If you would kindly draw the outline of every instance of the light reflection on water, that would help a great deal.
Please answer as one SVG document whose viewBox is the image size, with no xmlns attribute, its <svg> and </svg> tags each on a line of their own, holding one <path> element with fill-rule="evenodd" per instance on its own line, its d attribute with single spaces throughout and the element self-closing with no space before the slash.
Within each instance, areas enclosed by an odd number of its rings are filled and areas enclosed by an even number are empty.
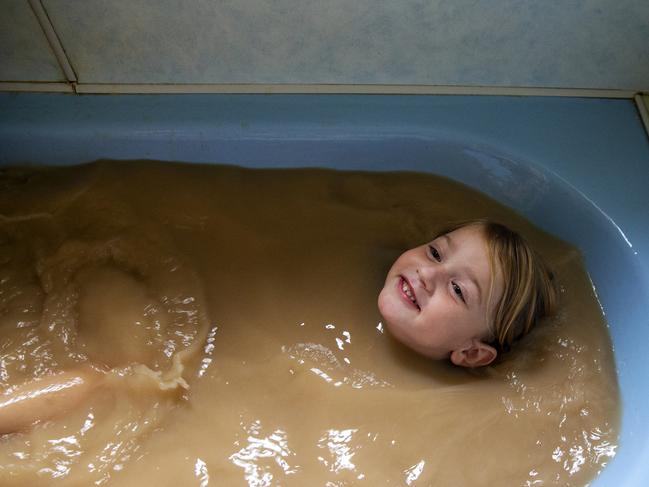
<svg viewBox="0 0 649 487">
<path fill-rule="evenodd" d="M 138 191 L 133 212 L 127 199 L 102 207 L 112 198 L 102 192 L 78 203 L 79 211 L 100 195 L 98 212 L 71 211 L 59 223 L 83 239 L 64 248 L 40 267 L 54 287 L 43 321 L 41 303 L 46 297 L 38 283 L 31 288 L 35 308 L 17 322 L 13 334 L 6 337 L 8 352 L 0 350 L 0 386 L 17 384 L 24 378 L 39 377 L 66 367 L 66 363 L 90 360 L 72 347 L 78 299 L 68 286 L 82 264 L 116 266 L 116 271 L 139 274 L 134 285 L 147 287 L 142 314 L 131 329 L 149 325 L 160 348 L 152 366 L 166 367 L 173 354 L 196 343 L 199 330 L 209 330 L 199 361 L 189 361 L 187 373 L 194 376 L 197 393 L 182 395 L 189 403 L 172 400 L 159 408 L 142 390 L 121 391 L 113 403 L 75 413 L 56 424 L 40 424 L 28 439 L 13 438 L 16 448 L 5 453 L 0 470 L 8 464 L 27 464 L 25 468 L 45 468 L 45 483 L 55 476 L 63 484 L 84 485 L 83 474 L 97 484 L 159 472 L 167 484 L 178 474 L 195 485 L 229 484 L 222 479 L 231 474 L 251 485 L 278 485 L 289 480 L 298 485 L 354 485 L 355 479 L 376 485 L 429 485 L 434 478 L 454 478 L 455 459 L 478 466 L 471 473 L 489 480 L 504 475 L 502 461 L 537 452 L 542 461 L 521 465 L 517 472 L 532 485 L 551 481 L 551 472 L 561 481 L 571 480 L 598 461 L 602 466 L 615 454 L 614 433 L 606 423 L 598 430 L 592 421 L 602 413 L 577 394 L 587 378 L 582 355 L 584 341 L 578 333 L 568 332 L 550 345 L 562 371 L 544 383 L 519 367 L 495 385 L 503 387 L 494 393 L 495 400 L 449 384 L 428 386 L 412 361 L 395 360 L 394 349 L 383 346 L 389 337 L 381 322 L 353 323 L 360 314 L 336 301 L 344 290 L 344 299 L 356 300 L 354 284 L 342 288 L 340 277 L 354 274 L 333 246 L 326 246 L 326 254 L 334 256 L 330 274 L 337 278 L 334 284 L 323 281 L 316 298 L 337 308 L 334 318 L 318 311 L 304 316 L 290 313 L 291 337 L 281 356 L 257 362 L 256 340 L 264 339 L 263 353 L 281 343 L 256 330 L 246 311 L 239 320 L 237 306 L 245 302 L 247 311 L 254 311 L 254 296 L 268 284 L 260 278 L 248 288 L 221 277 L 220 271 L 238 267 L 236 259 L 222 265 L 216 236 L 241 236 L 241 248 L 260 252 L 260 260 L 286 263 L 283 258 L 269 259 L 267 243 L 275 240 L 249 239 L 239 223 L 228 233 L 227 216 L 221 211 L 210 212 L 211 217 L 174 216 L 185 211 L 174 207 L 168 215 L 158 204 L 151 222 L 141 223 L 140 196 L 148 208 L 150 200 Z M 200 281 L 179 257 L 173 241 L 197 252 L 187 261 L 204 264 L 199 274 L 210 277 L 207 293 L 214 301 L 213 310 L 223 314 L 223 342 L 216 342 L 216 329 L 203 318 Z M 412 223 L 425 214 L 404 205 L 413 194 L 403 193 L 404 206 L 386 205 L 386 213 L 403 220 L 395 245 L 418 235 L 421 228 Z M 494 437 L 503 445 L 521 430 L 531 445 L 538 437 L 538 450 L 516 442 L 516 451 L 487 452 L 498 461 L 487 467 L 481 447 Z M 168 235 L 155 221 L 174 228 L 200 228 L 207 234 L 204 243 L 186 230 Z M 29 245 L 16 244 L 16 252 L 27 270 L 33 266 L 32 255 L 22 251 Z M 568 370 L 563 396 L 556 401 L 557 381 Z M 249 419 L 237 437 L 237 408 Z M 174 449 L 179 437 L 189 440 L 180 458 Z M 251 255 L 242 251 L 254 274 L 261 269 Z M 233 308 L 221 297 L 220 288 L 232 291 Z M 369 183 L 365 187 L 382 202 L 383 191 Z M 144 463 L 139 461 L 147 452 L 159 453 L 158 444 L 168 457 L 151 455 Z M 310 295 L 311 289 L 294 289 L 291 298 Z M 211 183 L 205 203 L 220 194 Z M 37 334 L 35 328 L 42 322 L 52 333 Z M 346 232 L 340 243 L 349 249 L 352 235 Z M 197 411 L 210 412 L 194 422 L 188 418 Z M 298 414 L 319 409 L 308 422 Z M 101 216 L 116 214 L 125 227 Z M 314 261 L 313 248 L 308 248 L 306 263 Z M 438 485 L 480 485 L 450 481 Z M 273 300 L 271 319 L 281 303 Z M 123 333 L 125 346 L 132 341 L 130 333 Z M 236 363 L 239 370 L 230 376 L 230 365 Z M 362 244 L 360 253 L 374 260 Z M 349 195 L 348 200 L 356 205 L 361 199 Z M 250 331 L 250 346 L 241 338 Z M 121 375 L 116 382 L 126 383 L 129 378 Z M 20 472 L 21 465 L 10 465 L 11 470 Z M 102 342 L 97 350 L 112 349 Z M 66 347 L 52 347 L 54 339 Z M 119 279 L 106 281 L 117 285 L 124 281 Z M 550 457 L 556 445 L 556 462 Z M 409 377 L 406 388 L 399 380 Z M 218 234 L 207 233 L 211 225 Z M 383 381 L 384 373 L 394 385 Z"/>
<path fill-rule="evenodd" d="M 569 478 L 577 476 L 586 467 L 598 467 L 603 468 L 616 453 L 617 445 L 610 442 L 615 436 L 614 429 L 606 422 L 599 426 L 585 427 L 587 418 L 592 414 L 595 404 L 586 399 L 584 384 L 588 381 L 588 362 L 582 356 L 588 352 L 587 346 L 569 337 L 560 336 L 554 339 L 554 345 L 550 351 L 550 362 L 561 368 L 562 376 L 558 375 L 552 382 L 534 382 L 523 374 L 510 370 L 503 376 L 504 383 L 511 392 L 502 395 L 501 400 L 505 412 L 516 420 L 527 420 L 536 416 L 545 416 L 549 424 L 559 432 L 558 444 L 554 444 L 550 456 L 567 474 Z M 542 485 L 543 481 L 538 478 L 542 473 L 534 469 L 529 472 L 530 478 L 526 481 L 525 486 Z M 594 357 L 592 370 L 599 370 Z"/>
<path fill-rule="evenodd" d="M 289 448 L 286 431 L 278 429 L 263 437 L 261 421 L 257 420 L 243 429 L 248 433 L 247 444 L 236 452 L 229 456 L 231 462 L 244 470 L 244 477 L 250 487 L 267 487 L 271 485 L 274 477 L 273 473 L 278 467 L 284 474 L 289 475 L 295 473 L 300 469 L 299 465 L 291 465 L 292 458 L 297 454 Z"/>
<path fill-rule="evenodd" d="M 344 430 L 330 429 L 318 442 L 318 447 L 324 449 L 328 450 L 328 458 L 319 455 L 318 460 L 326 466 L 330 472 L 337 473 L 343 470 L 355 470 L 357 466 L 351 461 L 355 454 L 356 447 L 351 446 L 352 437 L 359 430 L 353 428 Z"/>
<path fill-rule="evenodd" d="M 197 458 L 194 467 L 194 472 L 195 476 L 199 479 L 200 483 L 200 487 L 208 487 L 209 483 L 210 476 L 209 475 L 207 466 L 205 462 L 201 458 Z"/>
<path fill-rule="evenodd" d="M 40 469 L 39 474 L 53 479 L 63 477 L 69 475 L 72 468 L 78 463 L 78 459 L 83 453 L 85 447 L 76 435 L 71 435 L 47 440 L 49 447 L 40 455 L 53 457 L 53 461 L 51 465 Z M 94 416 L 91 411 L 86 418 L 78 434 L 81 439 L 94 427 Z M 94 471 L 94 465 L 90 464 L 87 469 Z M 28 459 L 29 454 L 21 456 Z"/>
<path fill-rule="evenodd" d="M 404 471 L 405 477 L 405 481 L 407 485 L 411 485 L 415 481 L 417 480 L 423 471 L 425 465 L 425 461 L 421 459 L 421 461 L 409 468 Z"/>
<path fill-rule="evenodd" d="M 218 329 L 218 326 L 213 326 L 208 333 L 206 338 L 205 345 L 203 349 L 203 355 L 199 369 L 197 373 L 197 377 L 203 377 L 212 363 L 214 358 L 213 357 L 215 346 L 216 333 Z"/>
<path fill-rule="evenodd" d="M 245 480 L 250 487 L 267 487 L 280 484 L 281 479 L 277 478 L 278 474 L 291 475 L 299 472 L 302 467 L 294 462 L 296 454 L 290 447 L 287 432 L 281 429 L 275 429 L 269 434 L 264 434 L 261 421 L 256 420 L 243 428 L 247 433 L 246 444 L 236 452 L 230 455 L 229 459 L 235 465 L 243 469 Z M 366 477 L 362 472 L 358 472 L 357 467 L 353 460 L 356 453 L 361 446 L 360 442 L 353 444 L 359 430 L 355 428 L 346 429 L 328 429 L 321 435 L 316 444 L 323 453 L 316 458 L 330 473 L 339 474 L 345 471 L 353 473 L 356 479 L 362 480 Z M 410 480 L 409 484 L 419 476 L 423 468 L 423 461 L 404 472 Z M 375 435 L 367 434 L 371 441 L 376 440 Z M 339 485 L 333 481 L 326 485 Z M 199 470 L 197 465 L 195 473 L 198 477 Z"/>
<path fill-rule="evenodd" d="M 45 467 L 38 472 L 42 475 L 46 475 L 55 478 L 61 477 L 69 474 L 71 467 L 75 462 L 75 458 L 81 455 L 82 451 L 79 442 L 75 436 L 69 436 L 63 438 L 48 440 L 47 444 L 51 445 L 51 451 L 55 453 L 58 457 L 55 461 L 53 467 Z"/>
<path fill-rule="evenodd" d="M 341 335 L 345 338 L 335 337 L 337 348 L 331 348 L 319 343 L 309 342 L 296 344 L 289 347 L 283 345 L 282 350 L 291 359 L 296 361 L 299 366 L 307 366 L 309 371 L 335 387 L 346 385 L 356 389 L 371 387 L 393 387 L 390 383 L 378 377 L 373 372 L 353 367 L 348 356 L 339 357 L 335 349 L 345 351 L 345 347 L 351 343 L 351 334 L 344 330 Z M 324 328 L 335 329 L 335 325 L 329 323 Z"/>
</svg>

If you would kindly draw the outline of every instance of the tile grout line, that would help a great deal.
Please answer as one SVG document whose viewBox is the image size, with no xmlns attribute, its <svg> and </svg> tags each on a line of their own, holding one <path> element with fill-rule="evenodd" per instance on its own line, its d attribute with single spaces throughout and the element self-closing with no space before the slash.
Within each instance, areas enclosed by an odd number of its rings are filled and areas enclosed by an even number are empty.
<svg viewBox="0 0 649 487">
<path fill-rule="evenodd" d="M 37 82 L 0 82 L 0 92 L 28 92 L 37 93 L 41 92 L 50 93 L 76 93 L 71 83 L 67 82 L 49 82 L 39 81 Z"/>
<path fill-rule="evenodd" d="M 257 94 L 387 94 L 420 95 L 463 95 L 526 96 L 582 97 L 595 98 L 618 98 L 633 99 L 637 92 L 630 90 L 562 88 L 541 88 L 473 86 L 374 84 L 270 84 L 256 83 L 220 83 L 208 84 L 189 83 L 185 84 L 171 83 L 120 83 L 116 84 L 82 83 L 76 86 L 77 93 L 114 94 L 155 94 L 208 93 Z"/>
<path fill-rule="evenodd" d="M 189 83 L 184 84 L 170 83 L 135 84 L 131 83 L 80 83 L 16 82 L 0 82 L 0 91 L 55 92 L 67 91 L 79 94 L 327 94 L 392 95 L 453 95 L 476 96 L 518 96 L 565 97 L 631 99 L 638 99 L 639 92 L 628 90 L 566 88 L 542 88 L 432 85 L 390 85 L 368 84 L 364 85 L 342 84 L 273 84 L 251 83 L 228 84 L 224 83 L 205 84 Z M 61 84 L 68 88 L 63 89 Z"/>
<path fill-rule="evenodd" d="M 77 81 L 77 76 L 68 58 L 64 48 L 45 9 L 40 0 L 29 0 L 30 5 L 43 31 L 66 78 L 70 84 L 74 92 Z"/>
</svg>

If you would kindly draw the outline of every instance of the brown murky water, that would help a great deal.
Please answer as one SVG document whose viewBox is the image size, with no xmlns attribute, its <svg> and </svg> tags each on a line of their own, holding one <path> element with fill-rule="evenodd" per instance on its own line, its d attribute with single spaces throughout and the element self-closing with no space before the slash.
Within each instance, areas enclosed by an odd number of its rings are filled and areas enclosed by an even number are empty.
<svg viewBox="0 0 649 487">
<path fill-rule="evenodd" d="M 619 399 L 610 341 L 593 289 L 576 250 L 536 230 L 512 211 L 467 188 L 437 177 L 412 173 L 360 173 L 323 170 L 249 170 L 232 167 L 110 162 L 64 169 L 4 171 L 0 180 L 0 363 L 0 427 L 0 485 L 252 485 L 347 485 L 584 486 L 615 454 L 619 418 Z M 505 222 L 525 235 L 553 266 L 562 289 L 560 314 L 534 332 L 498 364 L 474 373 L 429 361 L 401 347 L 383 329 L 375 301 L 391 264 L 402 251 L 425 242 L 450 221 L 484 216 Z"/>
</svg>

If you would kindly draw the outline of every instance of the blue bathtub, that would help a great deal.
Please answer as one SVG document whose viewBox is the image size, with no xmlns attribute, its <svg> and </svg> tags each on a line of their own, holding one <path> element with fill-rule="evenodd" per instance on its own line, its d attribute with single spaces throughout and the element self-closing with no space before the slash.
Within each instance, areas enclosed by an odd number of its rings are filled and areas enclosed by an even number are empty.
<svg viewBox="0 0 649 487">
<path fill-rule="evenodd" d="M 631 100 L 560 98 L 509 97 L 332 95 L 106 95 L 0 94 L 0 165 L 33 162 L 56 165 L 76 164 L 100 158 L 127 159 L 140 158 L 179 161 L 229 163 L 252 167 L 322 167 L 369 170 L 415 170 L 443 175 L 463 182 L 520 211 L 539 226 L 580 247 L 609 324 L 615 350 L 623 406 L 620 448 L 614 460 L 593 483 L 593 487 L 643 487 L 649 484 L 649 316 L 649 141 Z"/>
</svg>

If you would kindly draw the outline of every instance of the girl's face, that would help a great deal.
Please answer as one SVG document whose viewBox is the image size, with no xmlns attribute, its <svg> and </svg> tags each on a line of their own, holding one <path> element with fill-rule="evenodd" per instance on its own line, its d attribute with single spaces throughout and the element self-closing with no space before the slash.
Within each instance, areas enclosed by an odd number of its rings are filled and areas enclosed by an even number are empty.
<svg viewBox="0 0 649 487">
<path fill-rule="evenodd" d="M 488 251 L 481 228 L 476 225 L 469 225 L 437 238 L 430 243 L 408 250 L 397 259 L 388 273 L 384 286 L 378 298 L 379 309 L 391 334 L 402 343 L 420 353 L 435 359 L 450 358 L 461 366 L 468 364 L 456 362 L 455 350 L 468 353 L 481 353 L 470 347 L 489 347 L 484 342 L 489 336 L 487 318 L 492 310 L 488 302 L 491 279 Z M 503 281 L 498 268 L 493 285 L 492 303 L 496 303 L 502 293 Z"/>
</svg>

